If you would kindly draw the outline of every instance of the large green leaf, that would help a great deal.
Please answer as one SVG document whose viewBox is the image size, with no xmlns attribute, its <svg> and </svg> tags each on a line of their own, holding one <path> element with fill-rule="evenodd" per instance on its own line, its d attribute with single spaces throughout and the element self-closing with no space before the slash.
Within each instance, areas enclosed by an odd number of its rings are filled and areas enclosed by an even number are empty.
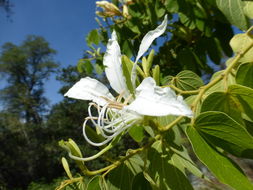
<svg viewBox="0 0 253 190">
<path fill-rule="evenodd" d="M 134 155 L 118 167 L 110 172 L 108 176 L 107 185 L 108 189 L 111 190 L 129 190 L 133 188 L 133 183 L 135 176 L 143 171 L 142 169 L 144 166 L 144 162 L 139 155 Z"/>
<path fill-rule="evenodd" d="M 143 139 L 145 135 L 144 134 L 144 129 L 143 127 L 138 125 L 135 125 L 131 127 L 128 132 L 131 137 L 137 142 L 141 142 Z"/>
<path fill-rule="evenodd" d="M 120 166 L 113 170 L 109 173 L 107 182 L 107 186 L 109 190 L 128 190 L 132 189 L 132 183 L 134 178 L 134 174 L 132 172 L 125 164 L 121 164 Z"/>
<path fill-rule="evenodd" d="M 253 158 L 253 138 L 247 131 L 244 126 L 238 123 L 230 117 L 224 113 L 215 111 L 211 111 L 209 112 L 205 112 L 200 114 L 197 118 L 194 124 L 195 127 L 199 133 L 211 143 L 237 156 L 249 158 Z"/>
<path fill-rule="evenodd" d="M 252 190 L 253 186 L 247 178 L 238 167 L 236 164 L 216 150 L 211 147 L 201 136 L 196 130 L 194 127 L 189 127 L 187 130 L 187 135 L 190 140 L 193 147 L 194 151 L 198 157 L 210 170 L 222 183 L 229 185 L 235 189 L 236 190 Z"/>
<path fill-rule="evenodd" d="M 207 90 L 205 94 L 208 95 L 214 92 L 219 91 L 223 91 L 225 90 L 224 81 L 225 80 L 221 80 L 218 82 L 213 86 Z M 229 74 L 228 73 L 227 82 L 226 81 L 227 85 L 235 84 L 235 77 L 233 75 Z M 222 71 L 219 71 L 213 74 L 212 79 L 211 77 L 211 81 L 212 81 L 224 73 L 224 70 L 220 70 Z"/>
<path fill-rule="evenodd" d="M 92 178 L 88 183 L 86 190 L 100 190 L 101 188 L 100 187 L 100 183 L 99 185 L 100 181 L 100 177 L 102 176 L 96 176 Z"/>
<path fill-rule="evenodd" d="M 252 12 L 253 8 L 253 2 L 248 0 L 249 1 L 244 1 L 243 4 L 244 7 L 243 8 L 244 14 L 249 18 L 253 19 L 253 10 Z"/>
<path fill-rule="evenodd" d="M 144 173 L 140 173 L 138 174 L 134 177 L 132 186 L 132 190 L 151 190 L 152 188 L 150 184 L 145 178 L 143 174 Z"/>
<path fill-rule="evenodd" d="M 171 157 L 168 151 L 163 145 L 164 144 L 160 141 L 156 141 L 152 146 L 153 147 L 149 149 L 148 154 L 148 159 L 150 163 L 149 164 L 146 172 L 148 175 L 148 180 L 153 182 L 152 183 L 153 189 L 166 190 L 193 190 L 193 189 L 190 183 L 182 171 L 181 171 L 176 167 L 170 163 L 169 164 L 169 160 L 171 159 Z"/>
<path fill-rule="evenodd" d="M 242 1 L 240 0 L 216 0 L 217 5 L 218 7 L 226 17 L 229 22 L 233 25 L 234 25 L 243 30 L 246 30 L 248 27 L 248 23 L 247 19 L 244 14 L 243 7 L 244 6 Z"/>
<path fill-rule="evenodd" d="M 237 98 L 233 97 L 229 92 L 214 92 L 207 96 L 207 97 L 202 104 L 201 108 L 201 112 L 212 111 L 219 111 L 223 112 L 227 114 L 231 117 L 237 121 L 241 123 L 243 122 L 242 120 L 241 113 L 241 109 L 239 109 L 240 105 L 240 103 Z"/>
<path fill-rule="evenodd" d="M 248 87 L 253 88 L 253 62 L 249 63 L 241 64 L 238 69 L 236 75 L 236 80 L 237 84 L 243 85 Z"/>
<path fill-rule="evenodd" d="M 228 89 L 233 96 L 237 98 L 241 105 L 243 109 L 245 114 L 250 118 L 253 120 L 253 89 L 251 88 L 246 87 L 241 85 L 230 85 Z"/>
<path fill-rule="evenodd" d="M 130 158 L 123 163 L 131 170 L 134 175 L 135 175 L 142 172 L 142 170 L 143 172 L 144 162 L 140 155 L 136 154 L 135 155 L 130 157 Z M 128 155 L 128 152 L 127 153 Z"/>
<path fill-rule="evenodd" d="M 221 48 L 219 44 L 219 40 L 216 38 L 206 38 L 205 40 L 208 45 L 206 47 L 207 52 L 210 58 L 214 63 L 218 65 L 219 64 L 220 64 L 221 57 L 221 53 L 220 48 Z"/>
<path fill-rule="evenodd" d="M 236 34 L 230 41 L 230 45 L 234 53 L 238 54 L 240 53 L 253 42 L 253 39 L 246 34 L 247 33 L 243 33 L 241 34 Z M 240 60 L 240 62 L 244 63 L 248 62 L 252 62 L 253 60 L 253 48 L 251 48 Z"/>
<path fill-rule="evenodd" d="M 185 70 L 179 73 L 174 77 L 170 78 L 171 79 L 170 83 L 183 90 L 195 90 L 204 85 L 203 81 L 202 80 L 198 75 L 193 72 L 188 70 Z"/>
<path fill-rule="evenodd" d="M 176 167 L 181 171 L 186 174 L 186 170 L 190 172 L 196 176 L 200 178 L 204 178 L 204 176 L 203 174 L 197 167 L 190 157 L 188 153 L 186 148 L 182 146 L 181 145 L 178 149 L 170 147 L 171 151 L 171 159 L 169 160 L 169 164 L 170 163 Z"/>
</svg>

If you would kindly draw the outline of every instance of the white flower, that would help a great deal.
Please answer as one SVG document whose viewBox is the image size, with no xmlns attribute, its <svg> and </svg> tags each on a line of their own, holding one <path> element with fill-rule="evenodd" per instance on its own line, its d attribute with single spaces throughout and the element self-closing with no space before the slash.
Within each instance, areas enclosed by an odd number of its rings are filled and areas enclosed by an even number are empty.
<svg viewBox="0 0 253 190">
<path fill-rule="evenodd" d="M 83 127 L 83 134 L 87 142 L 95 146 L 102 146 L 111 140 L 116 136 L 127 129 L 134 124 L 142 121 L 144 115 L 153 116 L 180 115 L 190 117 L 192 116 L 192 112 L 183 100 L 182 96 L 177 96 L 174 91 L 167 87 L 163 88 L 157 86 L 153 78 L 149 77 L 144 79 L 140 85 L 135 90 L 135 99 L 133 99 L 127 87 L 125 78 L 122 71 L 121 54 L 120 48 L 117 41 L 117 37 L 115 32 L 113 32 L 112 36 L 107 45 L 107 49 L 103 61 L 105 67 L 105 73 L 111 86 L 119 95 L 117 99 L 110 93 L 107 87 L 95 79 L 88 77 L 82 79 L 73 86 L 65 95 L 66 96 L 72 98 L 92 101 L 88 108 L 89 117 L 86 118 Z M 165 16 L 164 21 L 154 30 L 147 33 L 142 40 L 135 63 L 136 65 L 141 56 L 147 51 L 154 39 L 163 34 L 167 26 L 167 16 Z M 103 142 L 94 142 L 90 140 L 86 134 L 85 128 L 88 121 L 91 121 L 96 126 L 97 132 L 101 134 L 105 139 Z M 97 117 L 92 115 L 92 107 L 94 107 L 97 113 Z M 133 68 L 132 75 L 133 73 L 132 81 L 135 85 L 135 71 Z"/>
</svg>

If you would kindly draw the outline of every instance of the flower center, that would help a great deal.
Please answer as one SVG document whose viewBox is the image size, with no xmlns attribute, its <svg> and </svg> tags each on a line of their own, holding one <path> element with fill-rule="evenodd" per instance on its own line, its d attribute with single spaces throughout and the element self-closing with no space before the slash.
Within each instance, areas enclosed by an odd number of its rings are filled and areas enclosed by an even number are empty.
<svg viewBox="0 0 253 190">
<path fill-rule="evenodd" d="M 113 138 L 119 134 L 124 131 L 135 123 L 141 120 L 143 118 L 140 115 L 127 112 L 122 108 L 127 105 L 127 104 L 131 98 L 131 96 L 128 98 L 122 103 L 121 102 L 121 98 L 123 98 L 119 96 L 116 101 L 113 101 L 107 98 L 103 97 L 106 100 L 107 104 L 102 107 L 98 105 L 95 103 L 90 103 L 88 108 L 88 112 L 89 116 L 85 118 L 85 120 L 83 126 L 83 133 L 84 137 L 89 144 L 96 146 L 101 146 L 112 140 Z M 92 123 L 96 128 L 97 133 L 105 138 L 106 139 L 102 142 L 94 142 L 88 138 L 85 128 L 88 121 L 91 121 Z M 94 111 L 97 112 L 97 116 L 93 116 Z"/>
</svg>

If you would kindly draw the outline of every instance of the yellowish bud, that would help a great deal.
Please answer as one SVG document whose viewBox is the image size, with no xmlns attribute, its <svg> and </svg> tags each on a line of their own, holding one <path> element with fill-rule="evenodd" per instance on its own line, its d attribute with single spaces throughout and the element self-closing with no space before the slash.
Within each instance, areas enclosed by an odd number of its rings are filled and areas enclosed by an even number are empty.
<svg viewBox="0 0 253 190">
<path fill-rule="evenodd" d="M 117 6 L 114 5 L 114 4 L 107 1 L 97 1 L 96 3 L 97 7 L 99 7 L 103 9 L 103 12 L 97 12 L 95 13 L 99 16 L 106 17 L 121 16 L 122 14 Z"/>
</svg>

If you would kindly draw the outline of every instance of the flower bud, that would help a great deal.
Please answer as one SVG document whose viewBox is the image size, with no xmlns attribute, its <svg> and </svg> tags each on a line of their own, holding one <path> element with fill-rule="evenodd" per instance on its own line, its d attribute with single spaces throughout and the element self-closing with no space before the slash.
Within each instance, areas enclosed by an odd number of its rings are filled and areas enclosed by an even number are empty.
<svg viewBox="0 0 253 190">
<path fill-rule="evenodd" d="M 112 3 L 105 1 L 97 1 L 96 3 L 97 7 L 99 7 L 103 9 L 103 11 L 102 12 L 98 11 L 96 13 L 97 15 L 102 17 L 106 17 L 121 16 L 122 14 L 118 8 L 117 6 L 116 6 Z"/>
</svg>

